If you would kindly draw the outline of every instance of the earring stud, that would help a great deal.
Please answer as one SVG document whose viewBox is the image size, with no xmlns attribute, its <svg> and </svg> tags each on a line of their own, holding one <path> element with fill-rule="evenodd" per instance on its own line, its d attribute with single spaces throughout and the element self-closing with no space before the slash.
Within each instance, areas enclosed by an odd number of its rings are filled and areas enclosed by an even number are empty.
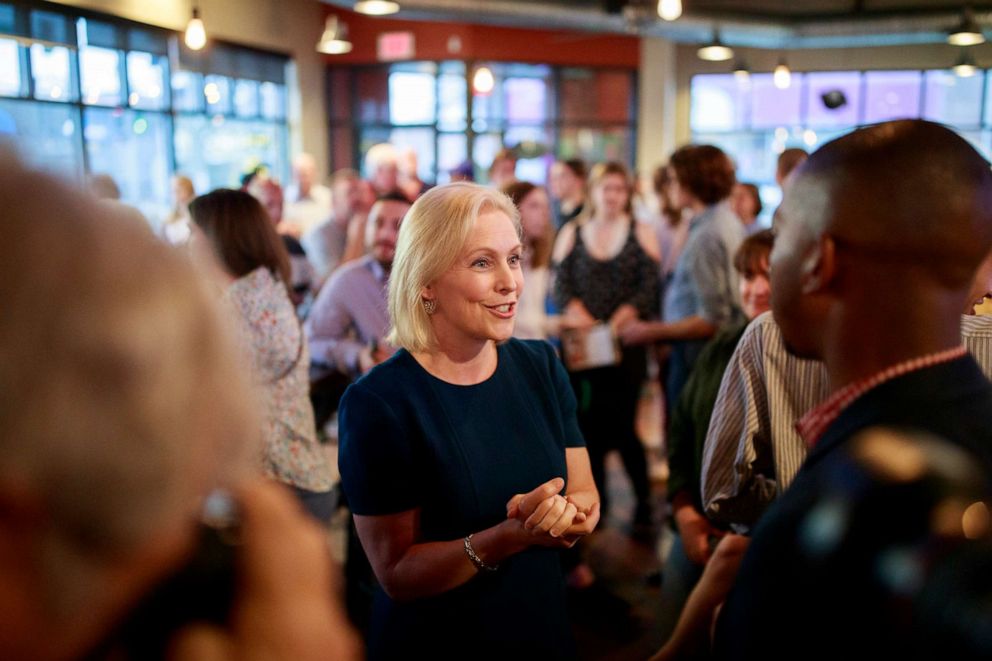
<svg viewBox="0 0 992 661">
<path fill-rule="evenodd" d="M 432 315 L 435 313 L 437 305 L 435 300 L 431 299 L 422 299 L 423 306 L 425 310 L 428 315 Z"/>
</svg>

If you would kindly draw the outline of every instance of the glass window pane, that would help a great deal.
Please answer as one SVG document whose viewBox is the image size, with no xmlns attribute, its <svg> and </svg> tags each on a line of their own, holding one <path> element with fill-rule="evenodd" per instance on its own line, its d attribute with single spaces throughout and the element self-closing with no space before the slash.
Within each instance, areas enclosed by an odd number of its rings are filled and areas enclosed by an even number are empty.
<svg viewBox="0 0 992 661">
<path fill-rule="evenodd" d="M 543 123 L 547 118 L 547 83 L 544 79 L 536 78 L 508 78 L 503 82 L 504 92 L 504 100 L 506 105 L 505 116 L 510 123 Z"/>
<path fill-rule="evenodd" d="M 720 131 L 744 128 L 746 124 L 746 115 L 748 108 L 749 79 L 739 79 L 732 74 L 709 74 L 692 77 L 690 97 L 691 101 L 690 124 L 692 130 Z"/>
<path fill-rule="evenodd" d="M 484 132 L 498 127 L 502 124 L 503 116 L 503 89 L 502 81 L 494 72 L 495 82 L 491 91 L 483 92 L 476 91 L 473 82 L 472 105 L 473 129 L 477 132 Z"/>
<path fill-rule="evenodd" d="M 79 57 L 80 67 L 80 72 L 84 103 L 95 105 L 122 105 L 122 91 L 120 61 L 120 52 L 113 50 L 96 47 L 86 47 L 80 49 Z"/>
<path fill-rule="evenodd" d="M 389 140 L 399 151 L 411 149 L 416 153 L 418 162 L 418 175 L 423 181 L 432 182 L 435 178 L 435 130 L 426 128 L 398 128 L 392 130 L 389 136 Z"/>
<path fill-rule="evenodd" d="M 241 176 L 264 164 L 274 177 L 284 182 L 288 181 L 286 126 L 270 122 L 233 119 L 217 116 L 211 118 L 200 116 L 181 116 L 176 118 L 174 139 L 177 171 L 185 173 L 193 179 L 196 191 L 206 191 L 221 187 L 239 187 Z"/>
<path fill-rule="evenodd" d="M 754 74 L 750 76 L 751 92 L 751 127 L 756 128 L 767 128 L 783 126 L 794 126 L 800 124 L 800 109 L 802 74 L 793 74 L 789 88 L 779 89 L 774 84 L 772 74 Z"/>
<path fill-rule="evenodd" d="M 875 71 L 865 73 L 866 92 L 865 123 L 873 123 L 902 118 L 918 118 L 920 113 L 921 73 L 917 71 Z"/>
<path fill-rule="evenodd" d="M 984 79 L 984 72 L 970 77 L 960 77 L 949 71 L 934 70 L 925 72 L 925 98 L 924 118 L 949 125 L 967 127 L 978 127 L 981 121 L 981 108 Z"/>
<path fill-rule="evenodd" d="M 473 156 L 475 164 L 476 172 L 480 172 L 485 177 L 496 153 L 503 148 L 502 136 L 497 133 L 488 133 L 475 136 L 473 144 Z"/>
<path fill-rule="evenodd" d="M 129 98 L 129 105 L 135 108 L 151 110 L 163 110 L 168 108 L 168 101 L 166 81 L 167 77 L 167 57 L 144 52 L 132 51 L 127 54 L 127 69 L 130 93 Z"/>
<path fill-rule="evenodd" d="M 170 197 L 171 153 L 169 115 L 119 109 L 87 108 L 84 112 L 85 129 L 84 133 L 90 172 L 109 174 L 116 182 L 122 193 L 121 200 L 138 208 L 155 224 L 168 213 Z"/>
<path fill-rule="evenodd" d="M 19 43 L 12 39 L 0 39 L 0 95 L 7 96 L 22 96 L 25 92 L 22 78 Z"/>
<path fill-rule="evenodd" d="M 202 76 L 197 73 L 179 70 L 172 74 L 173 109 L 180 111 L 195 112 L 201 111 L 203 106 L 203 95 Z"/>
<path fill-rule="evenodd" d="M 391 123 L 399 125 L 424 124 L 433 124 L 435 120 L 436 99 L 435 94 L 435 75 L 427 73 L 405 72 L 391 72 L 389 76 L 389 118 Z"/>
<path fill-rule="evenodd" d="M 75 100 L 77 96 L 70 73 L 70 58 L 69 49 L 65 47 L 51 47 L 38 44 L 32 44 L 30 49 L 31 67 L 34 83 L 34 94 L 35 98 L 46 100 L 66 101 Z"/>
<path fill-rule="evenodd" d="M 253 118 L 259 115 L 259 96 L 258 91 L 259 85 L 256 81 L 246 80 L 237 80 L 234 84 L 234 102 L 235 114 L 240 117 Z"/>
<path fill-rule="evenodd" d="M 259 88 L 262 116 L 267 119 L 284 119 L 286 116 L 286 97 L 284 85 L 270 82 L 262 82 Z"/>
<path fill-rule="evenodd" d="M 441 73 L 438 80 L 439 90 L 438 125 L 441 130 L 464 131 L 466 127 L 467 99 L 466 101 L 467 87 L 463 64 L 460 71 L 452 72 L 442 64 Z"/>
<path fill-rule="evenodd" d="M 990 144 L 990 136 L 992 136 L 992 132 L 985 130 L 976 130 L 974 131 L 958 131 L 965 139 L 969 141 L 976 150 L 987 160 L 992 160 L 992 144 Z"/>
<path fill-rule="evenodd" d="M 212 75 L 207 75 L 204 79 L 204 85 L 203 89 L 207 112 L 211 114 L 227 114 L 231 112 L 232 104 L 230 79 L 222 76 Z"/>
<path fill-rule="evenodd" d="M 806 125 L 817 128 L 824 127 L 854 126 L 858 124 L 861 101 L 862 78 L 859 72 L 827 72 L 805 74 L 807 86 L 807 112 Z"/>
<path fill-rule="evenodd" d="M 12 139 L 23 158 L 31 165 L 77 180 L 81 179 L 83 171 L 80 132 L 77 106 L 0 98 L 0 137 Z"/>
<path fill-rule="evenodd" d="M 438 165 L 437 184 L 450 182 L 450 171 L 464 163 L 467 159 L 467 137 L 464 133 L 439 134 L 437 147 L 438 153 Z"/>
</svg>

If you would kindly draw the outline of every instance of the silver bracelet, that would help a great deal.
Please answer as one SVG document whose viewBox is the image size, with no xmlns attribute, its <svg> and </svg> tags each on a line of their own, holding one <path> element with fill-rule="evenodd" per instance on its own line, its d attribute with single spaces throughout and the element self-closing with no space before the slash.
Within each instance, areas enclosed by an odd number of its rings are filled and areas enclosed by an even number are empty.
<svg viewBox="0 0 992 661">
<path fill-rule="evenodd" d="M 464 551 L 477 570 L 493 572 L 497 570 L 499 566 L 488 565 L 481 559 L 475 551 L 471 542 L 472 534 L 469 534 L 464 538 L 463 543 Z"/>
</svg>

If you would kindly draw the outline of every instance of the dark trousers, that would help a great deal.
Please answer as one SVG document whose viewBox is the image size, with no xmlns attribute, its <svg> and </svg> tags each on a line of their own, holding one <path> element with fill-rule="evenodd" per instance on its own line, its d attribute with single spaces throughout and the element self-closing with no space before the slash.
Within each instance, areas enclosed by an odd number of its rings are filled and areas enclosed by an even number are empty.
<svg viewBox="0 0 992 661">
<path fill-rule="evenodd" d="M 605 454 L 614 449 L 619 452 L 633 487 L 639 509 L 649 511 L 650 491 L 645 451 L 635 432 L 635 420 L 643 374 L 638 370 L 622 365 L 581 371 L 569 375 L 578 403 L 578 423 L 585 439 L 590 458 L 593 476 L 600 493 L 602 513 L 607 513 L 607 497 L 605 477 Z"/>
</svg>

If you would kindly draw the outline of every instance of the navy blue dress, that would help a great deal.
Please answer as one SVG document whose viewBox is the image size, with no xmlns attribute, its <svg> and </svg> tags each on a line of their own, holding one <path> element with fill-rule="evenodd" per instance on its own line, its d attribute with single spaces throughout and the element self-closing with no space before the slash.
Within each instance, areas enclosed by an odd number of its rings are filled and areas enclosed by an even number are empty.
<svg viewBox="0 0 992 661">
<path fill-rule="evenodd" d="M 452 385 L 431 375 L 404 349 L 349 387 L 342 399 L 339 416 L 340 449 L 339 464 L 343 487 L 352 511 L 359 515 L 383 515 L 420 509 L 420 542 L 456 540 L 504 521 L 507 501 L 515 494 L 528 492 L 554 477 L 567 478 L 565 449 L 584 445 L 575 417 L 576 403 L 568 378 L 552 348 L 546 342 L 511 340 L 498 347 L 498 366 L 489 380 L 470 386 Z M 555 659 L 575 657 L 566 610 L 564 584 L 558 550 L 533 547 L 503 561 L 497 572 L 481 572 L 464 585 L 437 596 L 405 602 L 392 601 L 379 587 L 375 597 L 368 642 L 370 659 L 407 657 L 421 652 L 431 657 L 507 658 L 513 654 Z"/>
</svg>

